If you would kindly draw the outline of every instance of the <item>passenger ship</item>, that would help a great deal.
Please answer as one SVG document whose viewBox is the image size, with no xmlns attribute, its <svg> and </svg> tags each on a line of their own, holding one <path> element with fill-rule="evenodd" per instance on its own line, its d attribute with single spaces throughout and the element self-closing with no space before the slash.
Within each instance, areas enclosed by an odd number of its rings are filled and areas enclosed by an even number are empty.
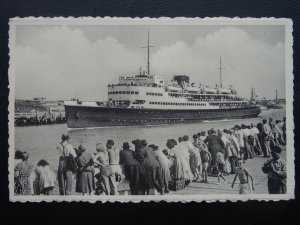
<svg viewBox="0 0 300 225">
<path fill-rule="evenodd" d="M 238 118 L 254 117 L 258 116 L 261 111 L 255 101 L 238 97 L 236 91 L 231 87 L 227 89 L 222 88 L 222 83 L 214 88 L 210 88 L 202 84 L 196 85 L 193 83 L 190 84 L 189 77 L 185 75 L 175 75 L 170 83 L 166 84 L 162 76 L 154 75 L 150 75 L 149 56 L 149 38 L 148 41 L 148 72 L 139 72 L 139 74 L 134 76 L 120 76 L 118 84 L 108 84 L 108 100 L 103 102 L 74 100 L 64 102 L 68 128 L 104 127 L 109 126 L 148 125 L 188 123 L 209 120 L 218 120 Z M 221 74 L 221 60 L 220 62 L 220 76 Z"/>
</svg>

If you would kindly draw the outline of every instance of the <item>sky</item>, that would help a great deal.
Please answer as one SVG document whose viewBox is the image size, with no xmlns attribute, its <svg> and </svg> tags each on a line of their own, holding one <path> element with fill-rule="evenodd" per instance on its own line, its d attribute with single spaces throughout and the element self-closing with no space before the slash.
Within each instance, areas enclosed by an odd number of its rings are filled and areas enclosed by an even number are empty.
<svg viewBox="0 0 300 225">
<path fill-rule="evenodd" d="M 146 71 L 147 57 L 146 49 L 141 47 L 147 45 L 147 30 L 150 30 L 150 44 L 156 47 L 150 48 L 151 74 L 164 76 L 166 83 L 174 76 L 180 74 L 190 76 L 190 82 L 206 84 L 213 87 L 220 82 L 219 73 L 219 60 L 221 55 L 222 63 L 223 87 L 227 88 L 231 84 L 237 91 L 239 96 L 250 98 L 251 87 L 254 87 L 259 98 L 275 98 L 275 90 L 277 89 L 279 98 L 285 98 L 285 53 L 284 26 L 271 25 L 223 26 L 212 25 L 208 26 L 200 25 L 161 26 L 155 25 L 146 26 L 140 25 L 131 26 L 107 25 L 56 26 L 26 25 L 16 25 L 15 54 L 15 93 L 17 99 L 31 99 L 35 97 L 45 97 L 50 100 L 65 100 L 75 97 L 81 100 L 107 100 L 107 84 L 118 83 L 118 77 L 122 75 L 136 75 L 141 67 Z"/>
</svg>

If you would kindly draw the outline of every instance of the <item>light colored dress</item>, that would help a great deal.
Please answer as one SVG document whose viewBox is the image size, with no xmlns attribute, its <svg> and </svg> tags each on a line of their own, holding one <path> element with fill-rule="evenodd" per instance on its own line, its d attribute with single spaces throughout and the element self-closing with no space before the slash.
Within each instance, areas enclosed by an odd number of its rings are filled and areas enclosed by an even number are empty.
<svg viewBox="0 0 300 225">
<path fill-rule="evenodd" d="M 168 190 L 168 184 L 170 180 L 170 173 L 169 164 L 169 160 L 165 154 L 159 149 L 155 151 L 154 152 L 154 153 L 160 165 L 159 171 L 162 182 L 163 187 L 167 190 Z"/>
<path fill-rule="evenodd" d="M 189 158 L 187 158 L 187 155 L 184 149 L 179 145 L 177 145 L 172 149 L 174 153 L 175 157 L 175 167 L 177 171 L 177 173 L 176 171 L 177 176 L 174 176 L 179 180 L 183 180 L 181 179 L 187 180 L 191 180 L 193 179 L 193 175 L 190 168 L 189 162 Z"/>
</svg>

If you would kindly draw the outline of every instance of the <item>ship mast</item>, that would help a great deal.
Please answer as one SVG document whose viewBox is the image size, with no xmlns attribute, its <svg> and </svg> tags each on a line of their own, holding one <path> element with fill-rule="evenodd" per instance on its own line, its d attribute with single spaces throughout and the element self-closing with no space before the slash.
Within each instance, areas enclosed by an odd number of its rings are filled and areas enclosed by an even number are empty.
<svg viewBox="0 0 300 225">
<path fill-rule="evenodd" d="M 149 76 L 150 72 L 150 47 L 156 47 L 154 46 L 150 46 L 150 45 L 149 30 L 148 28 L 148 42 L 147 46 L 141 47 L 143 48 L 147 48 L 147 73 Z"/>
<path fill-rule="evenodd" d="M 220 70 L 220 88 L 222 88 L 222 69 L 226 69 L 222 67 L 222 59 L 220 55 L 220 62 L 219 60 L 220 65 L 218 69 Z"/>
</svg>

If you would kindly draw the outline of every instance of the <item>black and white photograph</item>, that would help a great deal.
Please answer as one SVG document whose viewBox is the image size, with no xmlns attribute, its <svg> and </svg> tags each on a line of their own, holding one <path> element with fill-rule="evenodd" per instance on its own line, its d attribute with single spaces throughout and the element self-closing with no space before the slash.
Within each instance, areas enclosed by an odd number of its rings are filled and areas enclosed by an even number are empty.
<svg viewBox="0 0 300 225">
<path fill-rule="evenodd" d="M 15 18 L 10 20 L 9 43 L 10 52 L 9 73 L 9 181 L 10 201 L 88 201 L 135 202 L 146 201 L 189 202 L 237 200 L 285 200 L 294 198 L 294 156 L 292 22 L 288 19 L 174 18 L 145 19 L 115 18 Z"/>
</svg>

